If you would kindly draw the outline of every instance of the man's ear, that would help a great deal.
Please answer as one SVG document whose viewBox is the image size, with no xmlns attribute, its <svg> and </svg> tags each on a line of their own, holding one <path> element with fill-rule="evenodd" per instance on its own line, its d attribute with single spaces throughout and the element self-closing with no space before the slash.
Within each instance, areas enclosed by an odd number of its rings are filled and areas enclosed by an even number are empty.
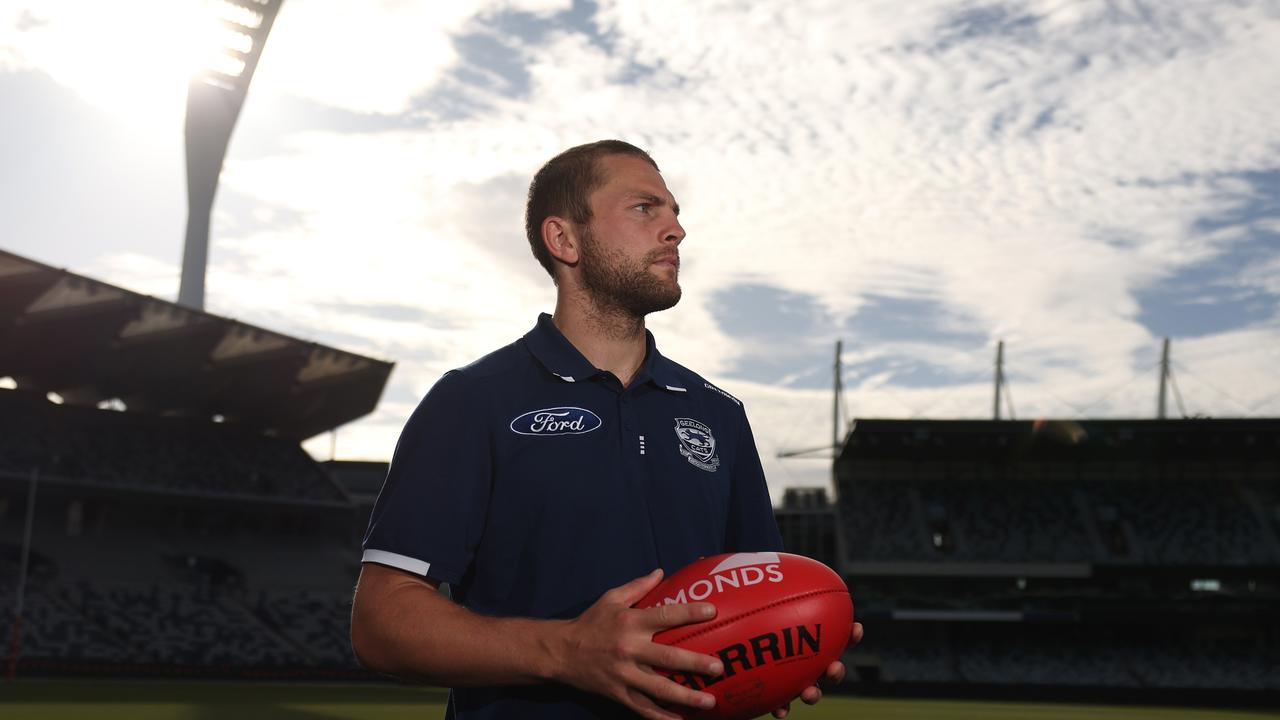
<svg viewBox="0 0 1280 720">
<path fill-rule="evenodd" d="M 580 243 L 573 225 L 569 220 L 556 216 L 549 216 L 543 220 L 541 227 L 541 234 L 542 240 L 552 257 L 568 265 L 576 265 L 579 259 L 580 249 Z"/>
</svg>

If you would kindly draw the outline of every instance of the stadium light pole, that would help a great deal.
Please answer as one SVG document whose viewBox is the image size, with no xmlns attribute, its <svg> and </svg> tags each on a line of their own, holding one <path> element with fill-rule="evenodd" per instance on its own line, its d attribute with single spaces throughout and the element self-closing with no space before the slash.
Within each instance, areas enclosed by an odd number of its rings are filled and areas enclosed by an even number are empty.
<svg viewBox="0 0 1280 720">
<path fill-rule="evenodd" d="M 842 375 L 842 340 L 837 340 L 836 344 L 834 366 L 833 399 L 833 414 L 832 439 L 833 457 L 838 456 L 841 443 L 840 432 L 843 386 Z M 834 475 L 834 462 L 833 464 L 833 477 Z"/>
<path fill-rule="evenodd" d="M 241 109 L 267 37 L 283 0 L 213 0 L 210 4 L 221 27 L 221 46 L 209 65 L 189 80 L 185 122 L 185 142 L 187 169 L 188 215 L 178 304 L 203 311 L 212 206 L 230 137 Z"/>
<path fill-rule="evenodd" d="M 31 469 L 27 501 L 26 515 L 14 609 L 13 623 L 11 631 L 10 654 L 7 673 L 8 680 L 12 681 L 16 679 L 18 661 L 20 649 L 26 586 L 28 574 L 30 550 L 33 531 L 35 503 L 39 476 L 38 468 Z"/>
<path fill-rule="evenodd" d="M 1001 420 L 1001 390 L 1004 382 L 1003 375 L 1003 354 L 1004 344 L 1002 339 L 998 342 L 995 366 L 993 415 L 993 419 L 997 421 Z"/>
<path fill-rule="evenodd" d="M 1157 403 L 1157 419 L 1163 420 L 1167 419 L 1167 383 L 1170 377 L 1170 364 L 1169 359 L 1170 343 L 1169 338 L 1163 338 L 1163 346 L 1160 367 L 1160 376 Z"/>
</svg>

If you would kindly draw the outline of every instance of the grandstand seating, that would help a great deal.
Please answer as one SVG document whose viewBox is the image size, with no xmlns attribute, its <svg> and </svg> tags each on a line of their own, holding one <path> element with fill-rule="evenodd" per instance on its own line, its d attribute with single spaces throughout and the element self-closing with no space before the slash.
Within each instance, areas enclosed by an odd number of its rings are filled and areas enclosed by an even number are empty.
<svg viewBox="0 0 1280 720">
<path fill-rule="evenodd" d="M 873 463 L 865 475 L 843 479 L 839 495 L 846 560 L 882 562 L 959 561 L 1009 563 L 1078 563 L 1168 565 L 1262 565 L 1280 562 L 1280 552 L 1273 527 L 1280 515 L 1275 489 L 1280 480 L 1243 483 L 1231 478 L 1195 477 L 1146 477 L 1082 478 L 1068 482 L 1042 475 L 1045 469 L 1027 466 L 1005 478 L 954 470 L 944 477 L 907 475 Z"/>
<path fill-rule="evenodd" d="M 25 596 L 21 656 L 56 667 L 92 663 L 241 672 L 247 669 L 324 669 L 359 672 L 347 640 L 350 595 L 359 561 L 352 545 L 354 508 L 340 486 L 292 440 L 269 437 L 211 422 L 52 404 L 41 396 L 0 390 L 0 476 L 7 491 L 0 503 L 0 611 L 5 628 L 12 615 L 26 478 L 35 469 L 41 480 L 32 569 Z M 94 508 L 96 523 L 81 523 L 86 507 Z M 236 500 L 234 505 L 206 503 L 211 499 Z"/>
<path fill-rule="evenodd" d="M 305 653 L 307 663 L 323 667 L 354 668 L 355 662 L 348 637 L 351 606 L 351 594 L 316 590 L 277 591 L 260 591 L 252 606 L 254 613 Z"/>
<path fill-rule="evenodd" d="M 1280 445 L 1280 430 L 1274 421 L 1195 425 L 1091 424 L 1092 445 L 1069 446 L 1027 441 L 1016 423 L 873 421 L 859 425 L 836 469 L 841 556 L 861 618 L 875 629 L 848 660 L 869 673 L 870 681 L 1074 688 L 1280 691 L 1280 630 L 1269 607 L 1280 588 L 1271 580 L 1280 561 L 1280 465 L 1270 449 Z"/>
<path fill-rule="evenodd" d="M 1115 626 L 1102 633 L 1081 632 L 1078 625 L 986 623 L 905 623 L 884 625 L 876 635 L 870 635 L 858 652 L 878 658 L 883 679 L 891 682 L 974 683 L 997 685 L 1045 685 L 1112 688 L 1207 688 L 1241 690 L 1280 690 L 1280 657 L 1260 639 L 1206 640 L 1138 632 Z"/>
<path fill-rule="evenodd" d="M 877 559 L 906 561 L 935 559 L 940 556 L 930 544 L 926 522 L 918 511 L 919 501 L 915 488 L 897 479 L 871 476 L 860 480 L 855 486 L 842 486 L 840 496 L 840 514 L 845 527 L 845 546 L 851 559 Z"/>
<path fill-rule="evenodd" d="M 875 667 L 880 682 L 1119 688 L 1209 688 L 1231 690 L 1280 690 L 1280 628 L 1255 616 L 1214 615 L 1215 607 L 1258 607 L 1274 586 L 1253 597 L 1251 586 L 1207 600 L 1185 582 L 1202 568 L 1236 569 L 1241 578 L 1280 562 L 1275 536 L 1280 514 L 1280 465 L 1182 467 L 1153 473 L 1152 467 L 1074 468 L 1067 464 L 977 461 L 898 463 L 870 460 L 837 484 L 842 560 L 898 568 L 849 580 L 859 615 L 868 625 L 868 639 L 856 651 L 861 667 Z M 0 392 L 0 543 L 0 619 L 12 613 L 26 474 L 32 467 L 54 482 L 41 492 L 22 640 L 23 662 L 50 672 L 80 672 L 87 665 L 150 673 L 174 668 L 198 674 L 364 677 L 350 650 L 348 631 L 352 585 L 360 566 L 356 539 L 366 519 L 341 490 L 294 442 L 259 436 L 214 423 L 53 405 L 40 398 Z M 830 519 L 798 523 L 792 536 L 821 549 L 831 539 L 814 536 Z M 929 573 L 946 563 L 972 563 L 986 574 Z M 1053 570 L 1068 565 L 1093 565 L 1110 572 L 1087 577 Z M 1165 615 L 1129 627 L 1124 618 L 1139 617 L 1157 601 Z M 1029 581 L 1002 564 L 1037 565 Z M 791 508 L 792 520 L 822 508 Z"/>
<path fill-rule="evenodd" d="M 295 597 L 279 591 L 262 594 L 255 603 L 227 595 L 206 595 L 193 588 L 153 584 L 91 583 L 82 581 L 31 588 L 27 595 L 22 640 L 22 656 L 46 661 L 87 662 L 217 668 L 331 668 L 353 670 L 357 667 L 345 636 L 350 596 L 304 590 Z M 6 584 L 0 590 L 11 596 L 13 586 Z M 6 602 L 0 610 L 11 612 Z"/>
<path fill-rule="evenodd" d="M 41 397 L 13 391 L 0 391 L 0 473 L 23 476 L 35 467 L 47 478 L 122 488 L 344 504 L 350 501 L 334 482 L 311 460 L 295 441 L 269 437 L 202 420 L 157 417 L 89 408 L 53 405 Z"/>
<path fill-rule="evenodd" d="M 248 573 L 257 587 L 247 588 L 237 571 L 234 581 L 218 583 L 212 573 L 180 572 L 171 563 L 149 562 L 160 550 L 136 541 L 124 543 L 117 538 L 111 543 L 116 551 L 134 554 L 142 564 L 153 568 L 151 580 L 115 580 L 113 567 L 69 572 L 61 562 L 31 577 L 26 589 L 22 635 L 22 657 L 53 663 L 106 663 L 215 669 L 272 668 L 358 670 L 347 639 L 351 590 L 285 587 L 266 583 L 267 577 Z M 18 571 L 12 553 L 6 553 L 7 562 L 0 562 L 0 617 L 11 618 Z M 55 547 L 55 553 L 67 552 L 65 547 Z"/>
<path fill-rule="evenodd" d="M 1014 482 L 976 478 L 968 480 L 962 479 L 929 482 L 918 489 L 922 502 L 944 508 L 954 536 L 954 550 L 950 555 L 951 559 L 975 561 L 1010 558 L 1025 562 L 1082 562 L 1096 557 L 1096 550 L 1091 543 L 1085 524 L 1074 504 L 1073 489 L 1065 484 L 1030 482 L 1035 478 L 1020 478 Z"/>
<path fill-rule="evenodd" d="M 350 595 L 316 590 L 262 590 L 241 594 L 205 594 L 193 587 L 76 581 L 37 586 L 28 594 L 22 656 L 47 661 L 159 665 L 216 671 L 237 669 L 358 671 L 346 637 Z M 1075 625 L 987 623 L 882 623 L 859 651 L 878 657 L 884 681 L 903 682 L 1059 685 L 1122 688 L 1208 688 L 1254 690 L 1280 690 L 1280 657 L 1259 638 L 1235 637 L 1213 640 L 1125 633 L 1116 627 L 1102 634 L 1083 632 Z M 11 598 L 12 584 L 0 582 L 0 593 Z M 0 612 L 9 613 L 8 603 L 0 603 Z"/>
<path fill-rule="evenodd" d="M 955 643 L 956 662 L 962 679 L 968 682 L 1113 687 L 1133 687 L 1141 684 L 1130 669 L 1133 663 L 1142 659 L 1124 651 L 1112 642 L 1084 636 L 1076 625 L 1056 626 L 1023 625 L 1010 628 L 966 628 L 970 632 L 960 632 Z"/>
</svg>

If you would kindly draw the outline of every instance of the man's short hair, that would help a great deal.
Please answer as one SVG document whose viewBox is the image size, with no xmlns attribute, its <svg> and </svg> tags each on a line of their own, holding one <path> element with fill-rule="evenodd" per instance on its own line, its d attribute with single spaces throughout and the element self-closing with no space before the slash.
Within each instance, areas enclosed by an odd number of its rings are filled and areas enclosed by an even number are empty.
<svg viewBox="0 0 1280 720">
<path fill-rule="evenodd" d="M 579 225 L 586 225 L 592 217 L 589 201 L 590 193 L 604 183 L 606 179 L 599 163 L 602 158 L 613 155 L 628 155 L 641 158 L 658 170 L 658 166 L 644 150 L 623 141 L 610 139 L 577 146 L 564 151 L 547 162 L 535 175 L 529 187 L 525 220 L 526 234 L 534 256 L 549 274 L 555 279 L 553 258 L 541 239 L 541 225 L 546 218 L 553 215 L 564 217 Z"/>
</svg>

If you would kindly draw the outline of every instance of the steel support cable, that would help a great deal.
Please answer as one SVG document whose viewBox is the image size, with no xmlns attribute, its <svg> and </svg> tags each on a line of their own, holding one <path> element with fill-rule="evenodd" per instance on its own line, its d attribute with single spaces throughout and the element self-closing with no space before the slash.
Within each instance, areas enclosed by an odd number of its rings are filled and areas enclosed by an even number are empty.
<svg viewBox="0 0 1280 720">
<path fill-rule="evenodd" d="M 1280 399 L 1280 392 L 1276 392 L 1263 398 L 1262 400 L 1249 406 L 1247 416 L 1251 415 L 1272 402 L 1277 399 Z"/>
<path fill-rule="evenodd" d="M 1232 402 L 1244 410 L 1249 410 L 1250 406 L 1223 390 L 1217 387 L 1197 374 L 1191 371 L 1180 363 L 1171 363 L 1171 367 L 1176 366 L 1178 370 L 1194 378 L 1200 383 L 1224 398 Z"/>
<path fill-rule="evenodd" d="M 1147 371 L 1132 375 L 1129 379 L 1107 392 L 1095 401 L 1082 405 L 1077 405 L 1050 393 L 1053 396 L 1065 404 L 1074 408 L 1077 414 L 1076 417 L 1083 417 L 1088 411 L 1109 399 L 1136 381 L 1150 374 L 1151 370 L 1160 367 L 1159 363 L 1154 363 Z"/>
<path fill-rule="evenodd" d="M 1171 367 L 1168 374 L 1169 380 L 1182 418 L 1185 419 L 1189 417 L 1184 404 L 1183 399 L 1174 374 Z"/>
</svg>

